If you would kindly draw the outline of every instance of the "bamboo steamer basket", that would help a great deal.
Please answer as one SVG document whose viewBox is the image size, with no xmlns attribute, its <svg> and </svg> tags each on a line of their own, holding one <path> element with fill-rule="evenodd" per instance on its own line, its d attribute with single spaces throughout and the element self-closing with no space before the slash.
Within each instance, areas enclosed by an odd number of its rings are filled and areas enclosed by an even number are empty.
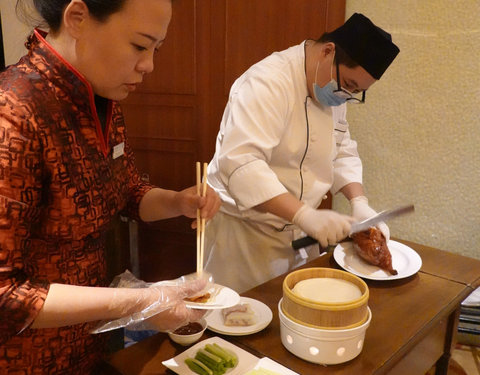
<svg viewBox="0 0 480 375">
<path fill-rule="evenodd" d="M 296 323 L 310 327 L 324 329 L 350 329 L 364 324 L 368 318 L 368 304 L 369 292 L 367 284 L 360 278 L 347 272 L 335 269 L 325 268 L 307 268 L 292 272 L 285 277 L 283 284 L 282 312 L 290 319 Z M 342 279 L 355 285 L 361 290 L 361 296 L 354 300 L 343 302 L 318 302 L 295 294 L 292 290 L 299 281 L 305 280 L 312 278 L 333 278 Z"/>
</svg>

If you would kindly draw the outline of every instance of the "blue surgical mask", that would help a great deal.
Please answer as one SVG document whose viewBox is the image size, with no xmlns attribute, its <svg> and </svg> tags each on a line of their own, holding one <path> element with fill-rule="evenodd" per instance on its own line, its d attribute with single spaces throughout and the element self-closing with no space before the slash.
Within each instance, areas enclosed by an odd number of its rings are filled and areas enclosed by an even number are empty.
<svg viewBox="0 0 480 375">
<path fill-rule="evenodd" d="M 313 84 L 313 90 L 315 99 L 321 104 L 327 106 L 338 106 L 346 102 L 346 98 L 338 97 L 334 92 L 338 86 L 332 75 L 333 64 L 332 62 L 331 75 L 331 79 L 325 86 L 321 87 L 316 84 L 319 61 L 316 68 L 315 80 Z"/>
<path fill-rule="evenodd" d="M 313 88 L 315 99 L 320 103 L 327 106 L 338 106 L 345 103 L 346 99 L 338 96 L 334 94 L 334 90 L 338 87 L 336 81 L 332 79 L 329 83 L 322 87 L 318 86 L 314 81 Z"/>
</svg>

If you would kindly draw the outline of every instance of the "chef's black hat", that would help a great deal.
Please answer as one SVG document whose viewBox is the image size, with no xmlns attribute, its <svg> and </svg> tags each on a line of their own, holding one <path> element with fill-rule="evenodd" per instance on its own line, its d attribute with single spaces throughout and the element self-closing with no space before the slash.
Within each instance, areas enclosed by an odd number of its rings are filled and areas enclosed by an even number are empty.
<svg viewBox="0 0 480 375">
<path fill-rule="evenodd" d="M 393 42 L 390 34 L 373 24 L 368 18 L 363 15 L 355 12 L 344 24 L 330 33 L 329 36 L 332 41 L 343 49 L 348 56 L 362 67 L 373 77 L 378 80 L 386 70 L 396 57 L 400 50 Z"/>
</svg>

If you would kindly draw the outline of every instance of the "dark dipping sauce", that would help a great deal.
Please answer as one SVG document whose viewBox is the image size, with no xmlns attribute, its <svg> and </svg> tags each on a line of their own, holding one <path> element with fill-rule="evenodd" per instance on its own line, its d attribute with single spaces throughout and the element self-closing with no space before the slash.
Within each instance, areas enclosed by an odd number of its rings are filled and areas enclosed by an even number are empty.
<svg viewBox="0 0 480 375">
<path fill-rule="evenodd" d="M 189 335 L 197 333 L 203 330 L 203 328 L 201 324 L 197 322 L 191 322 L 186 325 L 179 328 L 174 331 L 175 334 L 184 335 Z"/>
</svg>

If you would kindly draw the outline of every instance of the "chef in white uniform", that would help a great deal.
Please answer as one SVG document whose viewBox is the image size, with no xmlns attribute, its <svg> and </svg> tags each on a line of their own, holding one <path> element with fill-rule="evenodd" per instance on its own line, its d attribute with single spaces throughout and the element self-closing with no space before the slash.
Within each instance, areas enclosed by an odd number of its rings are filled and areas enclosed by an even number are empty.
<svg viewBox="0 0 480 375">
<path fill-rule="evenodd" d="M 366 91 L 385 71 L 399 52 L 390 35 L 373 24 L 366 16 L 356 13 L 337 29 L 324 35 L 317 41 L 309 40 L 281 52 L 274 53 L 250 68 L 233 84 L 216 142 L 216 152 L 208 168 L 208 182 L 219 194 L 222 200 L 222 208 L 208 224 L 205 242 L 206 270 L 212 273 L 216 282 L 242 292 L 294 268 L 319 255 L 318 245 L 297 252 L 292 249 L 291 241 L 307 234 L 317 239 L 322 247 L 334 244 L 347 236 L 352 222 L 373 216 L 376 212 L 370 207 L 362 187 L 362 164 L 357 151 L 356 142 L 351 139 L 346 118 L 347 102 L 364 103 Z M 318 208 L 329 190 L 333 195 L 341 191 L 351 203 L 352 216 L 342 215 L 332 210 Z M 388 239 L 389 229 L 383 222 L 379 227 Z"/>
</svg>

